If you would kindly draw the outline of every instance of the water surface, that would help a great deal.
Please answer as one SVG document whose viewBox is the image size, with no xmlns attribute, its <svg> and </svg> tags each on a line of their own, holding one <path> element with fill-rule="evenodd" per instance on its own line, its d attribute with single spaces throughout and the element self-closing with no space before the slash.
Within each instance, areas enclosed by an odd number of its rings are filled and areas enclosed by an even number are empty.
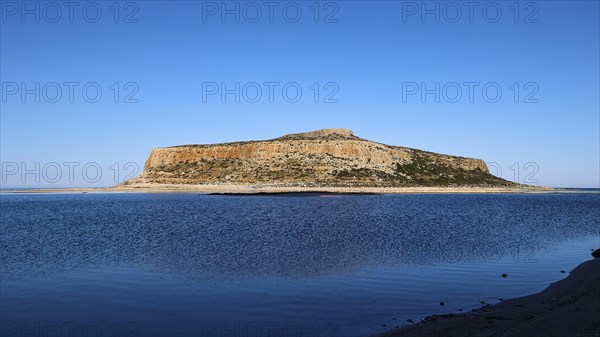
<svg viewBox="0 0 600 337">
<path fill-rule="evenodd" d="M 590 250 L 600 246 L 600 195 L 596 193 L 575 193 L 524 195 L 489 194 L 479 195 L 263 196 L 247 197 L 182 194 L 1 194 L 0 235 L 0 314 L 2 333 L 7 336 L 23 334 L 52 335 L 154 336 L 361 336 L 384 331 L 431 314 L 470 310 L 482 304 L 540 291 L 550 283 L 566 276 L 566 272 L 590 257 Z"/>
</svg>

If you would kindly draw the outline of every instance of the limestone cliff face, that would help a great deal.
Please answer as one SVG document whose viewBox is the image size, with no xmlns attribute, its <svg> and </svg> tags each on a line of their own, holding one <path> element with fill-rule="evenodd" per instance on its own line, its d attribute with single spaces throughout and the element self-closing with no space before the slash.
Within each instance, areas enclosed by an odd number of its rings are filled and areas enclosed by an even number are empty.
<svg viewBox="0 0 600 337">
<path fill-rule="evenodd" d="M 390 187 L 395 186 L 457 186 L 466 185 L 505 186 L 513 184 L 490 174 L 484 161 L 480 160 L 432 153 L 408 148 L 390 146 L 365 140 L 354 136 L 352 131 L 344 129 L 327 129 L 305 133 L 288 135 L 271 140 L 243 142 L 209 145 L 190 145 L 153 149 L 141 175 L 126 182 L 127 186 L 142 183 L 184 184 L 228 184 L 290 186 Z"/>
</svg>

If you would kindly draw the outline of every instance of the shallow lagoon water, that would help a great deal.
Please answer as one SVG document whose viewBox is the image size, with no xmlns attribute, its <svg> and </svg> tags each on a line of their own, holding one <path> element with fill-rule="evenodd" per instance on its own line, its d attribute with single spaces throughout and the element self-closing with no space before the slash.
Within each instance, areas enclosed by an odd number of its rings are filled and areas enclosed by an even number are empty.
<svg viewBox="0 0 600 337">
<path fill-rule="evenodd" d="M 600 247 L 600 193 L 551 194 L 418 195 L 302 196 L 211 196 L 186 194 L 1 194 L 0 233 L 0 314 L 2 335 L 34 334 L 40 335 L 139 336 L 362 336 L 384 331 L 435 314 L 470 310 L 481 305 L 536 292 L 567 275 L 559 271 L 568 271 L 589 258 L 591 249 Z"/>
</svg>

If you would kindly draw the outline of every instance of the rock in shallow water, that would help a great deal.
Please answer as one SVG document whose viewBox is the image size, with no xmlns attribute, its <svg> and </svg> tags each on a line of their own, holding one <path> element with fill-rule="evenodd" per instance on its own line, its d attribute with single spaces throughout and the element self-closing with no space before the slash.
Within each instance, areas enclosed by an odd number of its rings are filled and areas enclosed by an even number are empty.
<svg viewBox="0 0 600 337">
<path fill-rule="evenodd" d="M 590 254 L 595 258 L 600 258 L 600 249 L 597 249 Z"/>
</svg>

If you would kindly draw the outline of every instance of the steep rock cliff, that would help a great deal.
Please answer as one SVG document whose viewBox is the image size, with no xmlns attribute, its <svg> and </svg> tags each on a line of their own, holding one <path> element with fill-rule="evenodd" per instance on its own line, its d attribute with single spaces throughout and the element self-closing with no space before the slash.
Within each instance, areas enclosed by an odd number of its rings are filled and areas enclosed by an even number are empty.
<svg viewBox="0 0 600 337">
<path fill-rule="evenodd" d="M 125 182 L 126 186 L 144 183 L 179 184 L 225 184 L 287 186 L 386 187 L 421 186 L 510 186 L 515 184 L 491 175 L 484 160 L 438 154 L 414 149 L 386 145 L 358 138 L 348 129 L 325 129 L 311 132 L 287 135 L 272 140 L 240 142 L 209 145 L 187 145 L 153 149 L 140 176 Z"/>
</svg>

